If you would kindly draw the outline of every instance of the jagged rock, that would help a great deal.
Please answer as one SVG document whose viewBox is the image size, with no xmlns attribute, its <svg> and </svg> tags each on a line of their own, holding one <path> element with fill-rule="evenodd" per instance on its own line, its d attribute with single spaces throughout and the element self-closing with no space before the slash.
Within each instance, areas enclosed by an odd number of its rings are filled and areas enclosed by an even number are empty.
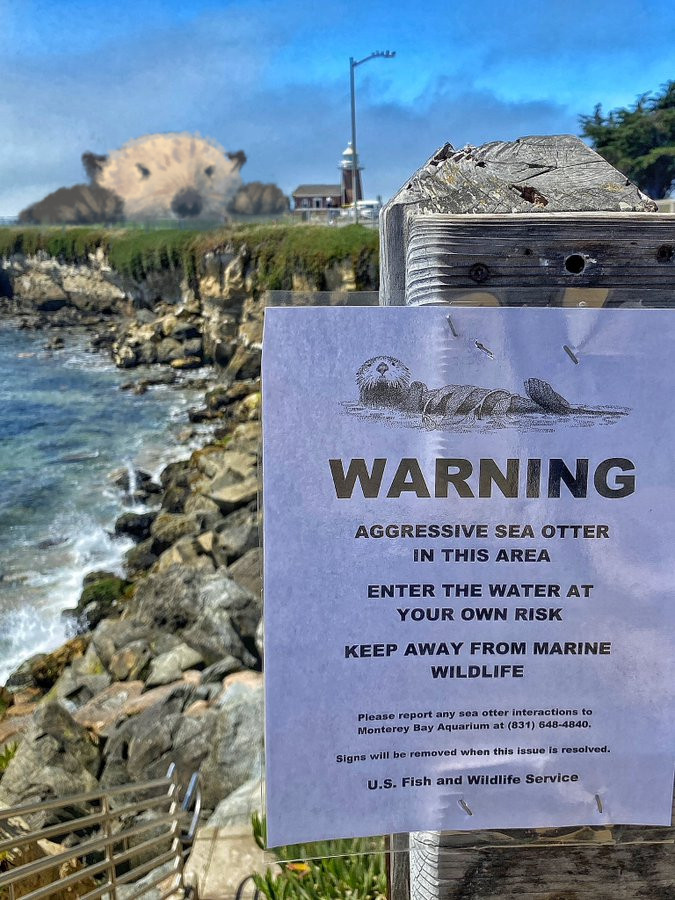
<svg viewBox="0 0 675 900">
<path fill-rule="evenodd" d="M 129 584 L 126 580 L 110 573 L 100 573 L 102 577 L 95 579 L 89 579 L 83 589 L 76 608 L 64 610 L 64 615 L 76 618 L 80 626 L 79 630 L 88 631 L 96 627 L 105 617 L 109 616 L 119 608 Z"/>
<path fill-rule="evenodd" d="M 183 487 L 187 487 L 187 478 L 190 466 L 188 460 L 180 460 L 168 464 L 162 471 L 160 475 L 160 480 L 162 487 L 166 490 L 175 485 Z"/>
<path fill-rule="evenodd" d="M 196 541 L 204 554 L 211 554 L 213 550 L 215 536 L 213 531 L 207 531 L 199 535 L 196 539 Z"/>
<path fill-rule="evenodd" d="M 239 424 L 230 432 L 230 441 L 228 446 L 230 450 L 252 454 L 258 457 L 260 453 L 261 441 L 261 426 L 259 421 L 253 421 Z"/>
<path fill-rule="evenodd" d="M 159 476 L 164 492 L 161 503 L 164 510 L 173 513 L 183 512 L 183 506 L 190 494 L 188 479 L 190 469 L 188 460 L 168 464 Z"/>
<path fill-rule="evenodd" d="M 200 491 L 216 503 L 223 512 L 228 512 L 256 498 L 258 488 L 257 473 L 257 458 L 254 454 L 228 449 L 219 454 L 211 454 L 203 463 L 217 466 L 216 472 L 204 487 L 200 487 Z"/>
<path fill-rule="evenodd" d="M 137 489 L 145 489 L 152 481 L 152 476 L 148 473 L 139 469 L 135 469 L 132 474 L 127 467 L 117 469 L 110 473 L 110 478 L 114 485 L 126 493 L 130 493 L 132 475 Z"/>
<path fill-rule="evenodd" d="M 234 355 L 230 361 L 225 371 L 225 377 L 233 380 L 237 379 L 241 380 L 258 378 L 260 376 L 261 364 L 261 350 L 260 346 L 252 346 L 246 347 L 239 345 Z"/>
<path fill-rule="evenodd" d="M 94 697 L 98 695 L 108 687 L 111 682 L 110 675 L 105 672 L 98 674 L 79 673 L 73 665 L 64 671 L 54 686 L 54 698 L 60 700 L 66 700 L 76 708 L 80 708 L 85 705 Z"/>
<path fill-rule="evenodd" d="M 131 548 L 125 555 L 124 560 L 125 570 L 130 577 L 134 577 L 148 571 L 154 564 L 157 560 L 157 555 L 152 551 L 154 539 L 150 538 Z"/>
<path fill-rule="evenodd" d="M 188 412 L 188 419 L 193 424 L 202 424 L 217 421 L 223 418 L 222 412 L 204 407 L 201 408 L 191 408 Z"/>
<path fill-rule="evenodd" d="M 156 357 L 158 363 L 169 363 L 184 356 L 186 351 L 184 350 L 183 345 L 173 338 L 165 338 L 159 342 L 156 348 Z"/>
<path fill-rule="evenodd" d="M 196 493 L 191 493 L 185 502 L 184 507 L 184 512 L 189 515 L 192 514 L 204 514 L 203 522 L 208 523 L 210 529 L 214 525 L 222 521 L 223 518 L 218 506 L 215 502 L 200 494 Z"/>
<path fill-rule="evenodd" d="M 218 410 L 226 406 L 231 402 L 228 393 L 228 388 L 222 386 L 218 386 L 207 392 L 205 397 L 207 408 L 214 410 Z"/>
<path fill-rule="evenodd" d="M 33 715 L 37 707 L 37 701 L 31 701 L 33 702 L 19 703 L 15 703 L 6 711 L 5 716 L 6 719 L 29 717 Z"/>
<path fill-rule="evenodd" d="M 44 350 L 60 350 L 65 347 L 65 343 L 64 339 L 59 335 L 51 337 L 44 346 Z"/>
<path fill-rule="evenodd" d="M 249 508 L 242 508 L 226 516 L 222 524 L 217 527 L 215 540 L 212 551 L 213 558 L 218 566 L 228 566 L 248 551 L 258 546 L 259 540 L 259 528 L 257 514 Z"/>
<path fill-rule="evenodd" d="M 115 533 L 127 535 L 138 541 L 146 540 L 150 535 L 150 530 L 157 513 L 149 512 L 138 513 L 130 512 L 125 512 L 116 519 L 115 526 Z"/>
<path fill-rule="evenodd" d="M 134 642 L 146 642 L 153 657 L 166 652 L 180 643 L 180 639 L 169 631 L 155 628 L 146 622 L 131 617 L 122 620 L 104 619 L 97 627 L 92 635 L 92 642 L 94 649 L 100 660 L 103 667 L 108 668 L 115 653 Z"/>
<path fill-rule="evenodd" d="M 203 361 L 201 357 L 193 356 L 186 356 L 178 359 L 174 359 L 170 364 L 174 369 L 185 370 L 198 368 L 203 365 Z"/>
<path fill-rule="evenodd" d="M 0 686 L 0 719 L 4 712 L 14 701 L 14 696 L 12 692 L 8 689 L 3 686 Z"/>
<path fill-rule="evenodd" d="M 33 663 L 31 670 L 32 680 L 39 687 L 46 690 L 52 687 L 66 667 L 74 660 L 83 656 L 89 644 L 89 637 L 79 636 L 68 641 L 62 646 L 50 653 L 43 655 Z"/>
<path fill-rule="evenodd" d="M 234 673 L 242 670 L 242 664 L 240 660 L 232 656 L 227 656 L 203 670 L 201 674 L 201 684 L 219 684 L 228 676 Z"/>
<path fill-rule="evenodd" d="M 219 802 L 247 782 L 261 777 L 263 752 L 263 693 L 262 676 L 258 673 L 245 673 L 252 678 L 229 684 L 221 697 L 216 703 L 217 721 L 210 750 L 200 769 L 202 784 L 202 797 L 206 809 L 215 809 Z"/>
<path fill-rule="evenodd" d="M 249 667 L 257 661 L 253 654 L 255 630 L 261 614 L 260 602 L 221 572 L 211 573 L 182 566 L 173 566 L 164 572 L 150 575 L 139 583 L 133 603 L 133 613 L 140 621 L 182 637 L 187 644 L 201 653 L 206 664 L 216 662 L 228 654 L 236 657 Z"/>
<path fill-rule="evenodd" d="M 166 898 L 178 898 L 179 892 L 175 890 L 176 880 L 176 873 L 174 861 L 170 861 L 159 867 L 153 869 L 137 881 L 127 884 L 117 885 L 116 890 L 117 900 L 126 900 L 141 897 L 145 900 L 166 900 Z M 128 865 L 136 867 L 151 860 L 154 849 L 144 854 L 132 857 Z M 147 840 L 165 833 L 167 826 L 158 826 L 156 832 L 149 830 L 143 834 L 139 840 Z M 142 821 L 148 819 L 152 821 L 153 816 L 149 814 L 144 814 L 136 818 L 136 824 L 140 825 Z"/>
<path fill-rule="evenodd" d="M 202 342 L 200 337 L 196 337 L 184 341 L 182 345 L 183 355 L 187 358 L 198 358 L 203 359 L 203 351 Z"/>
<path fill-rule="evenodd" d="M 20 743 L 24 734 L 28 729 L 32 721 L 32 716 L 16 717 L 6 718 L 0 721 L 0 753 L 2 753 L 6 746 L 16 743 Z"/>
<path fill-rule="evenodd" d="M 125 715 L 124 708 L 128 701 L 141 695 L 145 684 L 141 681 L 128 681 L 123 683 L 117 682 L 110 685 L 91 699 L 74 714 L 74 719 L 82 726 L 100 735 L 105 735 L 118 720 Z"/>
<path fill-rule="evenodd" d="M 192 537 L 200 533 L 202 526 L 202 520 L 196 515 L 189 515 L 182 513 L 170 513 L 162 510 L 155 518 L 150 529 L 153 540 L 153 552 L 160 554 L 176 543 L 179 539 L 187 536 Z"/>
<path fill-rule="evenodd" d="M 255 596 L 261 595 L 262 591 L 262 549 L 259 547 L 255 547 L 247 551 L 247 552 L 228 567 L 227 572 L 236 582 L 248 590 Z"/>
<path fill-rule="evenodd" d="M 32 672 L 33 668 L 44 656 L 44 654 L 37 654 L 24 661 L 10 674 L 5 683 L 5 687 L 14 693 L 29 688 L 35 688 L 36 686 Z"/>
<path fill-rule="evenodd" d="M 192 773 L 197 770 L 210 749 L 217 716 L 216 711 L 210 710 L 200 717 L 184 716 L 184 711 L 194 700 L 194 690 L 190 685 L 185 684 L 176 687 L 156 688 L 156 692 L 164 692 L 164 698 L 143 711 L 120 723 L 109 736 L 104 752 L 104 765 L 100 781 L 104 787 L 121 784 L 127 784 L 151 778 L 163 777 L 172 761 L 176 764 L 178 781 L 186 785 Z M 166 688 L 171 688 L 167 697 Z M 130 795 L 125 795 L 127 803 Z"/>
<path fill-rule="evenodd" d="M 174 566 L 186 566 L 201 570 L 213 572 L 215 568 L 214 562 L 203 550 L 198 541 L 191 537 L 186 537 L 180 539 L 163 553 L 159 557 L 153 568 L 154 572 L 161 573 Z"/>
<path fill-rule="evenodd" d="M 185 672 L 179 680 L 147 690 L 140 696 L 129 700 L 124 708 L 125 715 L 130 716 L 138 715 L 156 704 L 163 703 L 177 693 L 181 696 L 192 697 L 195 689 L 200 682 L 200 673 L 190 670 Z M 186 694 L 185 692 L 188 687 L 192 693 Z"/>
<path fill-rule="evenodd" d="M 201 340 L 201 333 L 200 328 L 196 321 L 176 321 L 166 333 L 179 342 L 186 342 L 195 339 Z"/>
<path fill-rule="evenodd" d="M 151 662 L 149 674 L 146 680 L 146 686 L 152 687 L 166 684 L 180 680 L 183 671 L 195 668 L 203 663 L 202 655 L 183 642 L 173 649 L 157 657 Z"/>
<path fill-rule="evenodd" d="M 248 825 L 254 812 L 262 815 L 263 806 L 262 793 L 262 779 L 258 776 L 247 781 L 218 803 L 213 813 L 206 823 L 206 828 L 223 828 L 235 825 Z"/>
<path fill-rule="evenodd" d="M 259 490 L 259 484 L 256 476 L 246 480 L 234 483 L 225 483 L 219 478 L 215 479 L 208 493 L 208 497 L 216 502 L 223 513 L 230 512 L 255 500 Z"/>
<path fill-rule="evenodd" d="M 57 701 L 40 706 L 34 715 L 15 756 L 10 763 L 0 783 L 0 804 L 11 806 L 23 803 L 61 797 L 96 789 L 97 785 L 96 776 L 99 766 L 99 750 L 85 730 Z M 44 812 L 31 817 L 31 827 L 42 827 L 53 819 L 54 813 Z M 65 814 L 72 815 L 72 809 Z"/>
<path fill-rule="evenodd" d="M 115 681 L 123 681 L 127 680 L 132 681 L 140 678 L 149 665 L 152 655 L 149 644 L 146 640 L 137 640 L 131 642 L 113 654 L 108 665 L 108 670 Z"/>
</svg>

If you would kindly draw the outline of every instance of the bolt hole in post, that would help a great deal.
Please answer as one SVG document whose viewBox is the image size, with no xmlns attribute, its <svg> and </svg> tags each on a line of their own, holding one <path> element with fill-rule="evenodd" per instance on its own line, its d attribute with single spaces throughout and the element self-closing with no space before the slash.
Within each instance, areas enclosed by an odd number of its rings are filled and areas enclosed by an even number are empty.
<svg viewBox="0 0 675 900">
<path fill-rule="evenodd" d="M 656 258 L 658 262 L 663 263 L 671 262 L 673 258 L 675 252 L 672 246 L 664 244 L 659 247 L 656 253 Z"/>
<path fill-rule="evenodd" d="M 579 254 L 572 254 L 565 259 L 564 265 L 567 272 L 576 275 L 580 274 L 584 271 L 586 264 L 584 257 Z"/>
</svg>

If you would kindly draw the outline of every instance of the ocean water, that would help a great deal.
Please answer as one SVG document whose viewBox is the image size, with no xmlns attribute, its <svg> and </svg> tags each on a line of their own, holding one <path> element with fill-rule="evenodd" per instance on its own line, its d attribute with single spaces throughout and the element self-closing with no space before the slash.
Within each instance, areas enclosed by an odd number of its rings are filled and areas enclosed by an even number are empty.
<svg viewBox="0 0 675 900">
<path fill-rule="evenodd" d="M 42 349 L 49 335 L 28 333 L 0 326 L 0 684 L 28 656 L 54 648 L 67 636 L 67 624 L 60 611 L 77 603 L 84 574 L 95 569 L 121 572 L 121 558 L 132 542 L 112 535 L 115 518 L 131 504 L 111 482 L 110 473 L 123 466 L 138 467 L 157 475 L 167 461 L 187 455 L 189 449 L 179 443 L 178 434 L 187 422 L 187 408 L 199 402 L 199 394 L 186 383 L 183 387 L 158 386 L 139 396 L 118 389 L 123 382 L 143 375 L 138 369 L 131 373 L 115 369 L 106 356 L 87 352 L 85 335 L 66 334 L 66 349 L 50 354 Z"/>
</svg>

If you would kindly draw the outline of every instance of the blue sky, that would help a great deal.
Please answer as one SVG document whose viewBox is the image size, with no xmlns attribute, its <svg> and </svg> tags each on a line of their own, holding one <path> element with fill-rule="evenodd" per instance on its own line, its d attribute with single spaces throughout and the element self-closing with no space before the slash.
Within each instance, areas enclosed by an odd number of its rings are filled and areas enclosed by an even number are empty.
<svg viewBox="0 0 675 900">
<path fill-rule="evenodd" d="M 132 0 L 0 0 L 0 28 L 4 39 L 0 71 L 0 215 L 11 215 L 60 186 L 84 181 L 79 155 L 84 151 L 108 152 L 131 138 L 155 131 L 197 131 L 220 142 L 230 151 L 244 149 L 249 160 L 242 172 L 244 180 L 275 181 L 288 193 L 300 182 L 336 182 L 339 157 L 349 137 L 349 56 L 360 58 L 379 48 L 396 50 L 394 60 L 374 60 L 357 69 L 358 142 L 366 194 L 389 196 L 446 140 L 457 146 L 528 134 L 578 132 L 578 113 L 590 113 L 599 101 L 605 109 L 632 103 L 638 94 L 654 91 L 675 75 L 675 20 L 673 0 L 517 0 L 451 0 L 430 6 L 408 0 L 336 0 Z"/>
</svg>

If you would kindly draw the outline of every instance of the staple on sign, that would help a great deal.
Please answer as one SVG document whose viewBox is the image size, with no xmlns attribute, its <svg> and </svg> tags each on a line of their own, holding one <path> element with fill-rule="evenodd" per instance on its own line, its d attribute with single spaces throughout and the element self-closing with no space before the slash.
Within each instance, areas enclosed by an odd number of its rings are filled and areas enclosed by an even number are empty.
<svg viewBox="0 0 675 900">
<path fill-rule="evenodd" d="M 477 340 L 475 342 L 475 346 L 480 350 L 490 357 L 490 359 L 494 359 L 494 356 L 491 350 L 485 346 Z"/>
<path fill-rule="evenodd" d="M 572 361 L 577 365 L 579 364 L 579 360 L 575 353 L 571 350 L 569 346 L 563 344 L 563 348 Z"/>
<path fill-rule="evenodd" d="M 603 805 L 602 800 L 599 794 L 595 794 L 595 801 L 599 812 L 602 813 L 603 811 Z"/>
<path fill-rule="evenodd" d="M 464 799 L 459 799 L 458 802 L 461 807 L 469 816 L 473 816 L 473 813 Z"/>
<path fill-rule="evenodd" d="M 451 316 L 448 314 L 446 318 L 447 321 L 452 334 L 455 338 L 458 337 L 458 333 L 456 330 L 452 320 Z"/>
</svg>

